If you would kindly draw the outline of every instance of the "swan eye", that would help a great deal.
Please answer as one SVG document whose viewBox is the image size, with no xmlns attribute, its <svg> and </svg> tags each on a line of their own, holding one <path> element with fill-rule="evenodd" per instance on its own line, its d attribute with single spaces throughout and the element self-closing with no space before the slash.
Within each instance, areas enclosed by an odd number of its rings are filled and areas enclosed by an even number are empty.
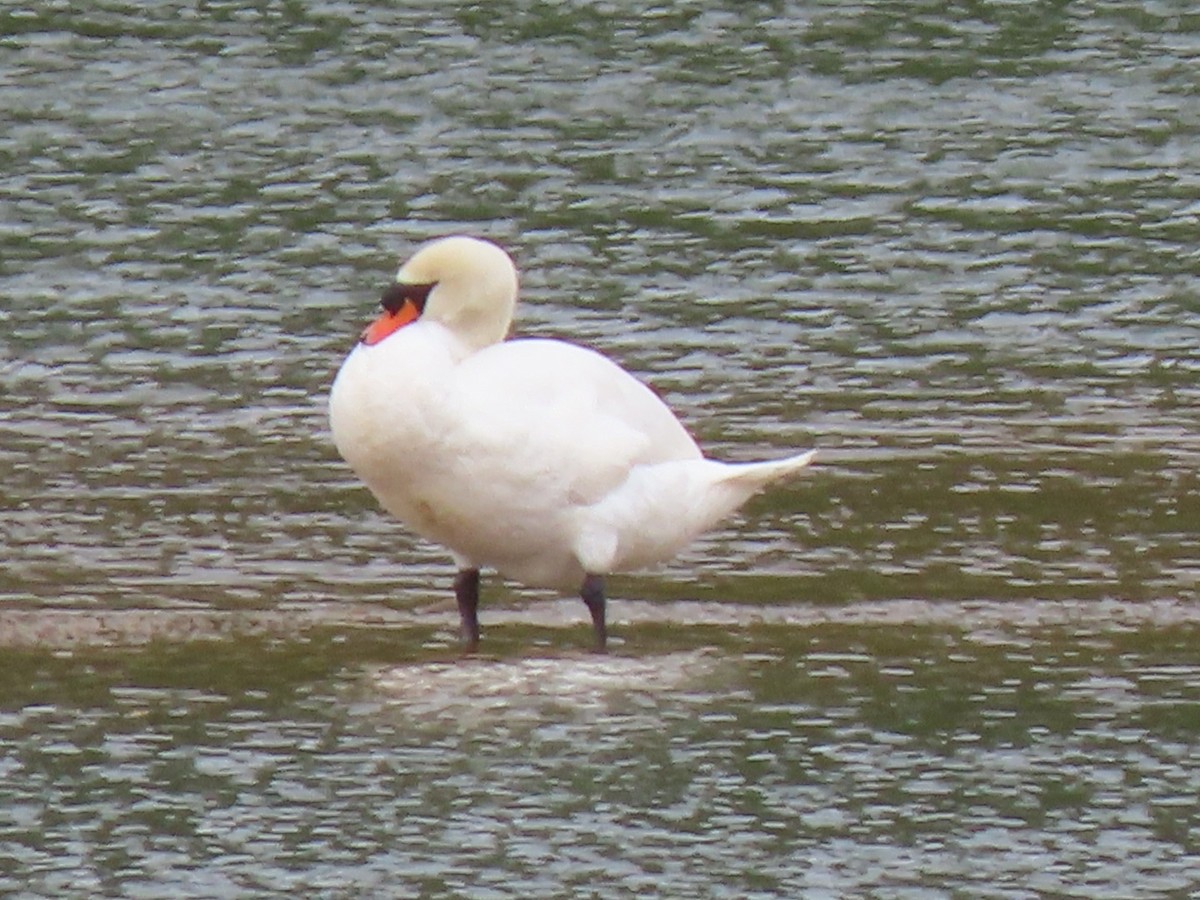
<svg viewBox="0 0 1200 900">
<path fill-rule="evenodd" d="M 394 314 L 398 312 L 406 302 L 412 303 L 418 312 L 423 312 L 429 294 L 436 283 L 418 284 L 395 282 L 383 291 L 381 298 L 381 306 L 387 311 Z"/>
</svg>

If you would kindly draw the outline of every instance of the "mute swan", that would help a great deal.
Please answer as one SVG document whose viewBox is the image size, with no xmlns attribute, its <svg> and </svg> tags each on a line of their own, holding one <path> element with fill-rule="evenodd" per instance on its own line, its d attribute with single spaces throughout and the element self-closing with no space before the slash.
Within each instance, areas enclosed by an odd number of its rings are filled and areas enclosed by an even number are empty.
<svg viewBox="0 0 1200 900">
<path fill-rule="evenodd" d="M 661 563 L 765 486 L 810 464 L 814 451 L 771 462 L 727 463 L 706 459 L 680 422 L 657 395 L 607 357 L 579 346 L 551 339 L 506 339 L 517 303 L 517 273 L 508 254 L 492 242 L 455 235 L 423 244 L 382 294 L 382 313 L 366 330 L 337 373 L 330 395 L 330 424 L 336 448 L 385 509 L 421 537 L 447 548 L 459 568 L 454 587 L 467 650 L 477 650 L 480 567 L 488 566 L 528 586 L 578 590 L 591 615 L 597 648 L 604 649 L 607 638 L 603 576 Z"/>
</svg>

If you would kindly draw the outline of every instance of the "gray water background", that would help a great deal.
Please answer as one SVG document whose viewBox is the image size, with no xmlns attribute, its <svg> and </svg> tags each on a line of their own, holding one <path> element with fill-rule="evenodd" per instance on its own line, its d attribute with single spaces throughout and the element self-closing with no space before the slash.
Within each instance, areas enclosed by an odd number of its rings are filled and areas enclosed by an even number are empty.
<svg viewBox="0 0 1200 900">
<path fill-rule="evenodd" d="M 0 535 L 0 893 L 16 896 L 1187 897 L 1200 885 L 1200 300 L 1200 16 L 1184 3 L 578 3 L 408 4 L 308 2 L 126 4 L 7 4 L 0 11 Z M 656 386 L 714 456 L 750 460 L 818 446 L 822 464 L 750 506 L 658 574 L 613 579 L 614 654 L 590 657 L 583 608 L 488 579 L 483 607 L 486 658 L 456 661 L 449 561 L 383 515 L 334 454 L 324 417 L 328 383 L 397 265 L 421 239 L 459 230 L 489 236 L 511 249 L 523 273 L 519 332 L 570 338 L 605 351 Z"/>
</svg>

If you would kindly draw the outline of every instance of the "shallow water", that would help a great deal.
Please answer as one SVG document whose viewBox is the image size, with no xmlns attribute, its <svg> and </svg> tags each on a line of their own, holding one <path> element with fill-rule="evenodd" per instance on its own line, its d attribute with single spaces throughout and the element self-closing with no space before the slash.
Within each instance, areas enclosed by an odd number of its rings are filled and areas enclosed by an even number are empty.
<svg viewBox="0 0 1200 900">
<path fill-rule="evenodd" d="M 997 5 L 918 12 L 892 4 L 597 5 L 157 4 L 149 10 L 108 2 L 0 11 L 0 462 L 7 477 L 0 573 L 0 810 L 0 887 L 19 896 L 217 896 L 246 894 L 556 896 L 565 884 L 603 896 L 1186 896 L 1197 879 L 1197 584 L 1200 579 L 1200 335 L 1195 68 L 1200 18 L 1170 3 Z M 615 654 L 588 657 L 584 610 L 489 581 L 483 611 L 487 658 L 456 663 L 448 561 L 382 515 L 334 455 L 324 418 L 328 383 L 398 261 L 422 238 L 458 229 L 487 235 L 510 246 L 523 271 L 522 332 L 579 339 L 612 355 L 656 385 L 714 455 L 741 460 L 818 446 L 822 464 L 705 538 L 662 573 L 614 579 Z"/>
<path fill-rule="evenodd" d="M 340 632 L 279 643 L 242 639 L 202 646 L 175 644 L 148 654 L 82 651 L 66 659 L 33 655 L 6 676 L 3 887 L 16 895 L 239 896 L 295 892 L 335 896 L 623 896 L 638 890 L 654 896 L 1187 896 L 1195 884 L 1200 667 L 1195 662 L 1196 627 L 1042 627 L 979 631 L 911 622 L 905 630 L 860 623 L 804 627 L 692 628 L 680 634 L 645 625 L 631 631 L 639 653 L 604 658 L 530 647 L 538 633 L 525 630 L 519 655 L 463 662 L 438 659 L 400 631 L 388 649 L 403 660 L 361 669 L 360 659 L 380 655 L 379 637 Z"/>
</svg>

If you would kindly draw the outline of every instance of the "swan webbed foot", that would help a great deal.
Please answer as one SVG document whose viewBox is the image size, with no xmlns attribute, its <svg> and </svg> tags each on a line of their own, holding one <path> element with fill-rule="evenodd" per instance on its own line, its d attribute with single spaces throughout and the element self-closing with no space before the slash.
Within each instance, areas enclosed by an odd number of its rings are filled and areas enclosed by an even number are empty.
<svg viewBox="0 0 1200 900">
<path fill-rule="evenodd" d="M 581 598 L 588 608 L 592 619 L 597 652 L 605 652 L 607 644 L 606 607 L 603 576 L 594 574 L 587 574 L 580 589 Z"/>
<path fill-rule="evenodd" d="M 454 590 L 460 616 L 460 627 L 466 653 L 471 654 L 477 652 L 480 640 L 480 630 L 478 618 L 478 610 L 480 579 L 480 571 L 476 568 L 467 568 L 459 571 L 454 580 Z"/>
</svg>

